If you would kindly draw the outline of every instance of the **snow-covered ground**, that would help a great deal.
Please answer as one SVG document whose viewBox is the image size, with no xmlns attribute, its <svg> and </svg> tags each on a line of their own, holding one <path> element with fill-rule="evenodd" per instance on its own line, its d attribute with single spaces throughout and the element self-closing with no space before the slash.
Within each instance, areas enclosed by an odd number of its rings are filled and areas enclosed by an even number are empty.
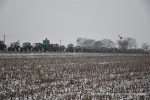
<svg viewBox="0 0 150 100">
<path fill-rule="evenodd" d="M 13 99 L 20 100 L 40 100 L 38 99 L 45 100 L 125 100 L 131 99 L 142 100 L 150 100 L 150 56 L 148 55 L 111 54 L 83 53 L 41 53 L 19 54 L 21 53 L 15 54 L 8 54 L 4 53 L 0 55 L 0 100 L 9 100 Z"/>
</svg>

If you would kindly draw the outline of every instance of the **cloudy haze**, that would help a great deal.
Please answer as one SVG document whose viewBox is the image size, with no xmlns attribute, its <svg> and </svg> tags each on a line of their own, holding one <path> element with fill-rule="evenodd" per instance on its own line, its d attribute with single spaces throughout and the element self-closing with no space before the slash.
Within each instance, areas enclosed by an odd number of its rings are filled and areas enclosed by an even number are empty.
<svg viewBox="0 0 150 100">
<path fill-rule="evenodd" d="M 8 44 L 12 41 L 20 40 L 21 42 L 28 41 L 33 42 L 31 43 L 38 42 L 42 42 L 43 39 L 47 37 L 51 42 L 55 43 L 59 43 L 59 40 L 62 40 L 62 44 L 76 43 L 76 38 L 79 37 L 90 38 L 94 39 L 99 40 L 106 38 L 110 38 L 115 42 L 118 38 L 119 34 L 123 36 L 136 38 L 139 44 L 146 42 L 150 43 L 150 4 L 150 0 L 0 0 L 0 39 L 2 39 L 3 34 L 6 34 L 6 43 Z"/>
</svg>

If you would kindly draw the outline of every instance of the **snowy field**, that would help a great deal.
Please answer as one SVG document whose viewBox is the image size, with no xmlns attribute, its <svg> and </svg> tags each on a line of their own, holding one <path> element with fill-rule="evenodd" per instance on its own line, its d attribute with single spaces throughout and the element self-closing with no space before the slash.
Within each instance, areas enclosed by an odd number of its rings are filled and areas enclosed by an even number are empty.
<svg viewBox="0 0 150 100">
<path fill-rule="evenodd" d="M 15 54 L 11 54 L 1 53 L 0 56 L 0 100 L 150 100 L 150 56 L 148 55 L 111 54 L 82 53 L 41 53 L 19 54 L 21 53 Z"/>
</svg>

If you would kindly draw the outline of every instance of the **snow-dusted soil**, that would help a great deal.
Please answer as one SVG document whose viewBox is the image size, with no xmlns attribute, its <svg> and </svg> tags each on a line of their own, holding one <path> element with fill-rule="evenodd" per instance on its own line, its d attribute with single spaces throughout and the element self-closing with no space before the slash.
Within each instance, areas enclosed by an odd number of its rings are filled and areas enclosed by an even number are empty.
<svg viewBox="0 0 150 100">
<path fill-rule="evenodd" d="M 50 54 L 46 53 L 47 54 L 41 53 L 43 54 L 0 54 L 0 100 L 43 100 L 132 100 L 130 99 L 137 100 L 150 100 L 150 55 L 135 55 L 113 54 L 100 54 L 92 53 L 88 54 L 84 53 L 85 54 L 76 53 L 70 54 L 72 53 L 59 53 L 55 54 L 55 53 Z"/>
</svg>

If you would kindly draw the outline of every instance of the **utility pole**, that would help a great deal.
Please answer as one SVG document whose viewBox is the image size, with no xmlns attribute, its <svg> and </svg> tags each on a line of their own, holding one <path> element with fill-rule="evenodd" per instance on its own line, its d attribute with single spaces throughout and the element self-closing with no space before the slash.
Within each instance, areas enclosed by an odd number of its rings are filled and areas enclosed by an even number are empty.
<svg viewBox="0 0 150 100">
<path fill-rule="evenodd" d="M 61 39 L 60 41 L 60 47 L 61 45 Z"/>
<path fill-rule="evenodd" d="M 5 33 L 4 35 L 4 40 L 3 41 L 5 45 Z"/>
</svg>

